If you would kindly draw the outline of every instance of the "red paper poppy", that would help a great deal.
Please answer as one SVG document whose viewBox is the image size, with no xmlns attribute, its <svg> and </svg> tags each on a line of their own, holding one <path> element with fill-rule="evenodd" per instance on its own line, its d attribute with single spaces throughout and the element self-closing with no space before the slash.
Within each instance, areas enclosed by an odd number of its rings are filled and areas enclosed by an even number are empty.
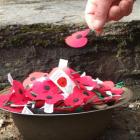
<svg viewBox="0 0 140 140">
<path fill-rule="evenodd" d="M 66 70 L 65 68 L 65 72 L 71 79 L 75 79 L 80 77 L 80 74 L 72 69 L 71 68 L 67 68 Z"/>
<path fill-rule="evenodd" d="M 29 92 L 25 90 L 22 84 L 18 81 L 14 80 L 13 83 L 12 89 L 13 91 L 9 99 L 9 101 L 13 103 L 14 104 L 22 105 L 27 103 L 29 100 L 30 99 L 25 96 L 26 94 L 26 92 Z"/>
<path fill-rule="evenodd" d="M 111 92 L 116 95 L 119 95 L 123 94 L 124 90 L 122 88 L 118 88 L 114 87 L 112 89 L 111 87 Z"/>
<path fill-rule="evenodd" d="M 98 99 L 98 95 L 97 97 L 96 93 L 92 92 L 93 91 L 83 90 L 83 92 L 82 92 L 84 96 L 84 102 L 87 103 L 91 103 L 97 100 Z"/>
<path fill-rule="evenodd" d="M 33 100 L 44 100 L 45 96 L 45 94 L 51 90 L 56 90 L 54 92 L 58 93 L 56 92 L 58 92 L 58 88 L 52 81 L 48 80 L 47 80 L 43 82 L 37 82 L 39 81 L 34 82 L 34 83 L 31 89 L 30 88 L 30 92 L 28 92 L 26 96 L 32 99 Z"/>
<path fill-rule="evenodd" d="M 78 31 L 72 34 L 72 36 L 76 38 L 77 36 L 82 35 L 82 37 L 85 37 L 89 34 L 90 30 L 91 29 L 84 29 L 86 30 Z"/>
<path fill-rule="evenodd" d="M 91 76 L 85 76 L 75 79 L 77 81 L 82 84 L 86 86 L 91 86 L 89 87 L 97 88 L 98 87 L 97 82 L 93 81 Z"/>
<path fill-rule="evenodd" d="M 98 89 L 98 90 L 101 94 L 101 95 L 105 97 L 109 95 L 106 94 L 106 91 L 110 91 L 111 90 L 110 87 L 105 87 L 103 86 Z"/>
<path fill-rule="evenodd" d="M 23 109 L 23 107 L 12 107 L 6 106 L 3 108 L 13 113 L 21 113 Z"/>
<path fill-rule="evenodd" d="M 38 72 L 34 72 L 30 74 L 23 82 L 24 87 L 28 87 L 29 85 L 33 84 L 33 82 L 39 78 L 48 76 L 48 73 Z"/>
<path fill-rule="evenodd" d="M 116 85 L 111 81 L 103 81 L 102 85 L 105 87 L 112 88 Z"/>
<path fill-rule="evenodd" d="M 14 93 L 10 96 L 9 101 L 9 102 L 13 102 L 11 103 L 18 105 L 23 105 L 27 104 L 28 101 L 30 101 L 30 99 L 26 97 L 22 96 L 24 97 L 20 97 L 15 93 Z"/>
<path fill-rule="evenodd" d="M 2 96 L 0 93 L 0 108 L 3 108 L 3 105 L 4 107 L 7 102 L 8 102 L 11 95 L 10 93 L 6 94 L 2 94 Z"/>
<path fill-rule="evenodd" d="M 24 92 L 26 91 L 23 86 L 22 83 L 16 80 L 13 80 L 13 83 L 12 88 L 14 91 L 14 93 L 16 93 L 20 96 L 25 96 Z"/>
<path fill-rule="evenodd" d="M 78 106 L 79 106 L 83 104 L 84 103 L 84 99 L 85 97 L 82 92 L 78 87 L 75 87 L 72 94 L 70 95 L 69 96 L 66 100 L 65 98 L 65 101 L 64 101 L 67 106 L 73 106 L 71 107 Z"/>
<path fill-rule="evenodd" d="M 44 106 L 45 102 L 45 100 L 37 100 L 35 103 L 35 108 L 40 108 Z"/>
<path fill-rule="evenodd" d="M 10 107 L 10 104 L 13 103 L 9 101 L 9 99 L 11 95 L 11 93 L 6 94 L 0 95 L 0 108 L 6 110 L 10 111 L 11 112 L 20 113 L 22 111 L 23 107 L 15 108 Z"/>
<path fill-rule="evenodd" d="M 64 77 L 60 77 L 57 81 L 57 82 L 61 87 L 65 87 L 67 84 L 67 79 Z"/>
<path fill-rule="evenodd" d="M 114 88 L 114 83 L 110 81 L 104 81 L 100 86 L 98 89 L 98 90 L 101 94 L 101 95 L 105 97 L 109 95 L 106 94 L 106 91 L 110 91 L 113 86 Z"/>
<path fill-rule="evenodd" d="M 100 93 L 104 96 L 108 96 L 106 93 L 106 91 L 110 91 L 114 94 L 119 95 L 123 93 L 123 89 L 122 88 L 118 88 L 114 87 L 116 85 L 111 81 L 104 81 L 100 88 L 98 89 Z"/>
<path fill-rule="evenodd" d="M 45 96 L 45 102 L 48 104 L 54 104 L 61 100 L 65 99 L 64 98 L 61 94 L 57 94 L 52 92 L 51 90 L 50 92 L 46 93 Z"/>
<path fill-rule="evenodd" d="M 85 46 L 87 44 L 88 40 L 86 37 L 90 31 L 89 29 L 85 29 L 87 30 L 79 31 L 73 34 L 65 39 L 66 44 L 70 46 L 71 47 L 75 48 L 79 48 Z"/>
</svg>

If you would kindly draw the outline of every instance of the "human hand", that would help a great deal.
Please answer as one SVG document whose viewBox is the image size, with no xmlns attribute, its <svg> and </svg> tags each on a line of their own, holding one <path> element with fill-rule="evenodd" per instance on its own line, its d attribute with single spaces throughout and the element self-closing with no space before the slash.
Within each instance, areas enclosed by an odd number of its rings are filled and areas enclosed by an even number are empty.
<svg viewBox="0 0 140 140">
<path fill-rule="evenodd" d="M 122 17 L 127 16 L 132 12 L 132 11 L 134 0 L 88 0 L 86 7 L 85 14 L 85 18 L 88 25 L 90 29 L 97 30 L 95 31 L 102 30 L 102 29 L 106 22 L 113 20 L 116 21 L 120 20 Z"/>
</svg>

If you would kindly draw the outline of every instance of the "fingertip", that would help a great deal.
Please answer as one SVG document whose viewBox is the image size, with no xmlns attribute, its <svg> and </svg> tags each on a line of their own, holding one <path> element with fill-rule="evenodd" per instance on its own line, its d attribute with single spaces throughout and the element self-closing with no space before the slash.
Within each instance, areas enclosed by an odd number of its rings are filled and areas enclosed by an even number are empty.
<svg viewBox="0 0 140 140">
<path fill-rule="evenodd" d="M 132 11 L 133 7 L 133 0 L 122 0 L 119 5 L 120 8 L 122 13 L 124 16 L 128 16 Z"/>
<path fill-rule="evenodd" d="M 100 31 L 103 27 L 105 24 L 105 22 L 101 20 L 96 20 L 98 19 L 94 20 L 93 24 L 93 28 L 97 31 Z"/>
<path fill-rule="evenodd" d="M 122 15 L 121 10 L 119 6 L 112 6 L 110 9 L 108 17 L 110 21 L 111 20 L 112 20 L 116 21 L 121 19 L 122 17 Z"/>
<path fill-rule="evenodd" d="M 94 30 L 99 33 L 101 32 L 104 25 L 105 24 L 103 24 L 98 20 L 93 21 L 92 23 L 88 24 L 88 25 L 91 30 Z"/>
<path fill-rule="evenodd" d="M 94 30 L 93 26 L 94 16 L 90 14 L 86 14 L 85 17 L 86 22 L 88 26 L 91 30 Z"/>
</svg>

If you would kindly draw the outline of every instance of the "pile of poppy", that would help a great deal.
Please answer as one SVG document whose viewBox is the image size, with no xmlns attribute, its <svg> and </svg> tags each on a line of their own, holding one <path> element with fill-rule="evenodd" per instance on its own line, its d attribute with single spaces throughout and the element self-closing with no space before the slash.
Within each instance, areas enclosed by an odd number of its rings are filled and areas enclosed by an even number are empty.
<svg viewBox="0 0 140 140">
<path fill-rule="evenodd" d="M 73 112 L 86 111 L 90 110 L 95 109 L 95 106 L 105 105 L 107 106 L 112 105 L 118 102 L 122 99 L 123 89 L 121 85 L 117 84 L 115 84 L 111 81 L 102 81 L 97 78 L 98 79 L 94 79 L 90 76 L 87 76 L 85 73 L 81 75 L 77 72 L 70 68 L 66 68 L 64 71 L 74 83 L 75 85 L 71 93 L 67 96 L 66 97 L 64 93 L 59 86 L 56 85 L 49 77 L 49 73 L 38 72 L 34 72 L 29 75 L 22 83 L 16 80 L 11 81 L 11 87 L 8 92 L 7 94 L 1 94 L 0 97 L 0 108 L 11 112 L 20 113 L 26 114 L 25 107 L 31 112 L 34 114 L 55 113 L 66 113 Z M 67 84 L 67 80 L 65 77 L 61 76 L 57 81 L 60 86 L 64 88 Z"/>
</svg>

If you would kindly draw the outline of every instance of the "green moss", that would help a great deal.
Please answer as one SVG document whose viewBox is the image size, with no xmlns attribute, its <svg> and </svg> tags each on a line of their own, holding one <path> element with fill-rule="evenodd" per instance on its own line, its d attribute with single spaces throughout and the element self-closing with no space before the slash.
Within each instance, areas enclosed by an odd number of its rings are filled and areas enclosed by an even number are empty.
<svg viewBox="0 0 140 140">
<path fill-rule="evenodd" d="M 0 83 L 0 91 L 6 88 L 7 87 L 9 87 L 9 84 L 7 83 Z"/>
<path fill-rule="evenodd" d="M 44 24 L 35 24 L 31 25 L 12 25 L 4 27 L 1 27 L 0 32 L 0 48 L 17 47 L 24 47 L 28 46 L 28 47 L 32 46 L 53 47 L 61 47 L 65 45 L 64 40 L 65 37 L 73 32 L 77 31 L 81 29 L 86 28 L 83 24 L 79 25 L 71 24 L 73 25 L 62 25 Z M 122 45 L 123 46 L 126 42 L 124 41 L 134 42 L 136 37 L 140 34 L 139 29 L 140 31 L 140 27 L 139 22 L 134 22 L 130 23 L 118 23 L 111 25 L 107 26 L 104 31 L 106 32 L 99 37 L 90 35 L 90 42 L 92 42 L 87 45 L 91 45 L 93 41 L 97 44 L 94 45 L 100 45 L 101 42 L 101 44 L 113 42 L 113 43 L 118 42 L 119 46 L 121 41 Z"/>
</svg>

